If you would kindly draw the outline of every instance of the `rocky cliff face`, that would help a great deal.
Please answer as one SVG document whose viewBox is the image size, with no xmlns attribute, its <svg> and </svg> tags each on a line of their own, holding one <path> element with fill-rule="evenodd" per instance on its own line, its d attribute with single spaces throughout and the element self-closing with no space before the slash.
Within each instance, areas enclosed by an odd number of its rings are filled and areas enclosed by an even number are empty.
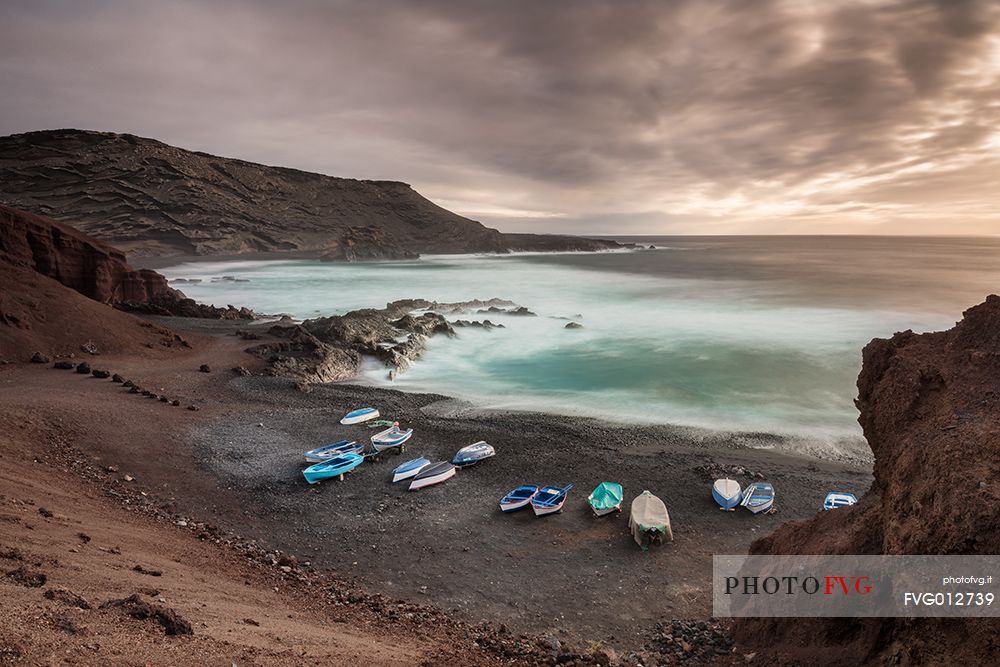
<svg viewBox="0 0 1000 667">
<path fill-rule="evenodd" d="M 259 252 L 306 252 L 342 260 L 407 258 L 422 253 L 505 252 L 513 246 L 500 232 L 436 206 L 404 183 L 339 178 L 196 153 L 135 136 L 75 130 L 55 130 L 0 137 L 0 202 L 60 219 L 130 254 L 144 256 L 241 254 Z M 570 237 L 537 237 L 549 249 L 569 249 L 580 242 Z M 532 249 L 532 235 L 518 235 L 517 248 Z M 617 246 L 613 242 L 594 241 L 589 244 L 600 248 Z"/>
<path fill-rule="evenodd" d="M 131 268 L 121 251 L 94 239 L 78 230 L 50 218 L 0 206 L 0 263 L 47 277 L 93 300 L 125 310 L 141 311 L 167 315 L 237 319 L 247 319 L 253 316 L 249 310 L 232 308 L 221 309 L 196 303 L 168 285 L 164 277 L 152 270 Z"/>
<path fill-rule="evenodd" d="M 994 296 L 965 312 L 963 318 L 952 330 L 917 335 L 910 331 L 870 342 L 863 351 L 863 369 L 858 379 L 860 422 L 875 457 L 873 486 L 856 507 L 823 513 L 808 521 L 790 523 L 750 546 L 752 554 L 1000 554 L 1000 330 L 1000 297 Z M 844 664 L 979 664 L 982 657 L 1000 652 L 1000 628 L 994 620 L 896 619 L 745 619 L 736 624 L 737 638 L 747 652 L 759 651 L 776 656 L 779 663 Z"/>
</svg>

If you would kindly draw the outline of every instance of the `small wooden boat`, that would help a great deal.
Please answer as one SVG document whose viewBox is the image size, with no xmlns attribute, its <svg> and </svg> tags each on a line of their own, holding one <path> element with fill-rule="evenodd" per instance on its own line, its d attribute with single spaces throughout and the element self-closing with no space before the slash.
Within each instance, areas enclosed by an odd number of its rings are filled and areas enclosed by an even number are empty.
<svg viewBox="0 0 1000 667">
<path fill-rule="evenodd" d="M 392 481 L 393 483 L 414 477 L 424 468 L 431 463 L 427 458 L 421 457 L 407 461 L 394 469 Z"/>
<path fill-rule="evenodd" d="M 829 492 L 824 500 L 823 509 L 830 510 L 841 507 L 851 506 L 857 504 L 857 499 L 854 494 L 847 492 Z"/>
<path fill-rule="evenodd" d="M 755 514 L 768 511 L 772 509 L 775 497 L 775 491 L 772 484 L 765 482 L 753 482 L 744 489 L 742 499 L 739 504 Z"/>
<path fill-rule="evenodd" d="M 637 543 L 643 551 L 647 551 L 650 545 L 660 543 L 665 536 L 669 541 L 673 539 L 669 516 L 664 502 L 649 491 L 646 490 L 632 501 L 630 512 L 629 529 Z"/>
<path fill-rule="evenodd" d="M 310 462 L 321 462 L 341 455 L 347 453 L 356 453 L 361 454 L 364 448 L 364 444 L 346 440 L 342 440 L 337 442 L 319 447 L 309 451 L 304 454 L 306 460 Z"/>
<path fill-rule="evenodd" d="M 531 505 L 536 516 L 541 516 L 561 512 L 567 498 L 569 492 L 574 486 L 571 484 L 561 488 L 551 486 L 547 486 L 538 491 L 536 495 L 531 499 Z"/>
<path fill-rule="evenodd" d="M 480 441 L 463 448 L 458 451 L 452 460 L 452 463 L 457 466 L 466 466 L 471 465 L 495 455 L 495 448 L 484 441 Z"/>
<path fill-rule="evenodd" d="M 413 491 L 443 482 L 456 475 L 457 469 L 454 465 L 446 461 L 440 461 L 426 466 L 415 476 L 409 486 L 409 490 Z"/>
<path fill-rule="evenodd" d="M 366 407 L 347 413 L 340 421 L 341 424 L 348 425 L 361 423 L 379 417 L 379 412 L 377 409 L 370 407 Z"/>
<path fill-rule="evenodd" d="M 342 480 L 344 474 L 353 470 L 357 467 L 364 461 L 364 457 L 356 453 L 347 453 L 340 456 L 310 466 L 303 471 L 303 476 L 311 485 L 323 480 L 338 477 Z"/>
<path fill-rule="evenodd" d="M 601 482 L 588 497 L 588 502 L 596 516 L 602 516 L 615 511 L 621 511 L 621 507 L 623 500 L 623 489 L 620 484 L 611 482 Z"/>
<path fill-rule="evenodd" d="M 712 494 L 713 499 L 718 503 L 721 509 L 726 510 L 733 510 L 740 502 L 742 494 L 739 482 L 726 478 L 716 480 L 713 485 Z"/>
<path fill-rule="evenodd" d="M 522 485 L 511 491 L 502 498 L 500 502 L 500 508 L 502 512 L 507 513 L 514 512 L 527 507 L 538 492 L 538 487 L 534 485 Z"/>
<path fill-rule="evenodd" d="M 404 430 L 396 424 L 391 427 L 372 436 L 371 439 L 372 450 L 377 454 L 390 449 L 397 449 L 400 453 L 404 451 L 404 443 L 413 435 L 413 428 Z"/>
</svg>

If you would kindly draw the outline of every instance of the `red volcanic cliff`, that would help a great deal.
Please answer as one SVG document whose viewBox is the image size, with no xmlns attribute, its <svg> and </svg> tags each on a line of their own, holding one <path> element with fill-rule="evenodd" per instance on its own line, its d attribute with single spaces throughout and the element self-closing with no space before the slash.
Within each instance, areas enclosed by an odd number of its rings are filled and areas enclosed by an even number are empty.
<svg viewBox="0 0 1000 667">
<path fill-rule="evenodd" d="M 51 278 L 89 298 L 108 304 L 144 304 L 166 295 L 173 295 L 177 292 L 169 287 L 165 278 L 152 270 L 134 270 L 127 262 L 123 253 L 73 228 L 54 220 L 0 205 L 0 258 L 15 266 L 27 268 Z"/>
<path fill-rule="evenodd" d="M 964 313 L 963 319 L 951 330 L 917 335 L 910 331 L 870 342 L 863 351 L 863 368 L 858 379 L 860 423 L 875 456 L 873 486 L 857 506 L 821 514 L 809 520 L 789 523 L 751 545 L 752 554 L 1000 554 L 1000 297 L 994 295 Z M 1000 628 L 995 620 L 891 619 L 744 619 L 736 623 L 736 639 L 746 653 L 758 651 L 758 660 L 772 658 L 779 664 L 851 665 L 864 664 L 979 664 L 984 656 L 1000 654 Z"/>
</svg>

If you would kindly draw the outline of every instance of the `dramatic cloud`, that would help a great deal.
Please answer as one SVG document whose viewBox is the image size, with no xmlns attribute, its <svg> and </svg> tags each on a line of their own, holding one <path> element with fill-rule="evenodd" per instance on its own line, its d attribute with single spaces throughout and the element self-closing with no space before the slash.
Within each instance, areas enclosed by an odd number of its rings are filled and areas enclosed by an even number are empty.
<svg viewBox="0 0 1000 667">
<path fill-rule="evenodd" d="M 953 0 L 676 2 L 625 0 L 322 2 L 182 2 L 7 0 L 0 8 L 0 134 L 55 127 L 87 127 L 151 136 L 183 147 L 345 176 L 403 179 L 445 206 L 505 229 L 603 233 L 1000 233 L 1000 3 Z"/>
</svg>

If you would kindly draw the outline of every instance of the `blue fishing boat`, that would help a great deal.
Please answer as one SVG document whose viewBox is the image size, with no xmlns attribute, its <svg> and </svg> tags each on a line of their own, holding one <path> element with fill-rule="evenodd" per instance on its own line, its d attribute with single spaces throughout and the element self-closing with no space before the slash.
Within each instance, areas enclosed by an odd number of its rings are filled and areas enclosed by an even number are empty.
<svg viewBox="0 0 1000 667">
<path fill-rule="evenodd" d="M 775 497 L 775 491 L 772 484 L 765 482 L 753 482 L 747 486 L 743 492 L 743 496 L 740 505 L 744 507 L 755 514 L 771 510 L 773 506 Z"/>
<path fill-rule="evenodd" d="M 561 488 L 551 486 L 547 486 L 538 491 L 536 495 L 531 499 L 531 505 L 536 516 L 541 516 L 553 513 L 561 512 L 567 498 L 569 492 L 574 486 L 571 484 Z"/>
<path fill-rule="evenodd" d="M 502 512 L 508 513 L 520 510 L 528 506 L 538 491 L 537 485 L 522 485 L 511 491 L 502 498 L 500 502 L 500 508 Z"/>
<path fill-rule="evenodd" d="M 722 510 L 733 510 L 740 502 L 742 496 L 740 483 L 727 478 L 725 479 L 719 479 L 714 482 L 712 490 L 712 497 Z"/>
<path fill-rule="evenodd" d="M 396 424 L 391 427 L 371 437 L 371 443 L 373 452 L 377 454 L 389 449 L 396 449 L 401 453 L 404 449 L 404 443 L 413 435 L 413 428 L 404 430 Z"/>
<path fill-rule="evenodd" d="M 319 447 L 309 451 L 304 454 L 306 460 L 313 463 L 327 460 L 341 455 L 347 453 L 353 453 L 362 454 L 365 445 L 354 441 L 342 440 L 337 442 Z"/>
<path fill-rule="evenodd" d="M 830 510 L 841 507 L 851 506 L 857 504 L 857 499 L 854 494 L 846 492 L 829 492 L 824 500 L 823 509 L 826 510 Z"/>
<path fill-rule="evenodd" d="M 366 407 L 347 413 L 340 421 L 341 424 L 349 425 L 361 423 L 379 417 L 380 415 L 377 409 L 370 407 Z"/>
<path fill-rule="evenodd" d="M 335 458 L 324 461 L 308 467 L 303 471 L 303 475 L 308 483 L 313 484 L 326 479 L 337 477 L 342 480 L 344 474 L 355 469 L 364 461 L 364 457 L 356 453 L 347 453 Z"/>
<path fill-rule="evenodd" d="M 495 455 L 495 448 L 484 441 L 480 441 L 459 450 L 453 458 L 452 463 L 457 466 L 466 466 L 471 465 Z"/>
<path fill-rule="evenodd" d="M 427 458 L 421 457 L 405 462 L 394 469 L 392 481 L 393 483 L 416 476 L 424 468 L 431 463 Z"/>
</svg>

